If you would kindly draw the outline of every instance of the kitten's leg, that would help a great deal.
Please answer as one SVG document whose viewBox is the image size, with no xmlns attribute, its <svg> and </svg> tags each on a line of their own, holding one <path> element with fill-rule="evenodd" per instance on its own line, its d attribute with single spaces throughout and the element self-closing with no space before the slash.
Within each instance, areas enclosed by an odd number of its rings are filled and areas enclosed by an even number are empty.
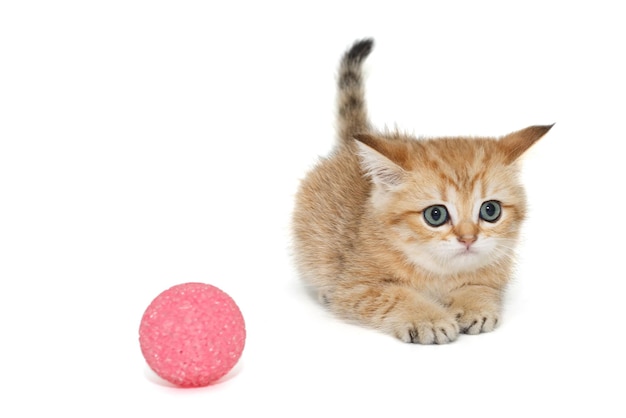
<svg viewBox="0 0 626 418">
<path fill-rule="evenodd" d="M 459 326 L 454 316 L 441 305 L 425 297 L 413 289 L 399 285 L 384 284 L 374 285 L 366 283 L 352 285 L 348 287 L 337 287 L 330 292 L 325 293 L 325 299 L 329 308 L 340 316 L 381 330 L 396 337 L 405 342 L 427 344 L 444 344 L 455 340 L 460 332 Z"/>
<path fill-rule="evenodd" d="M 476 334 L 493 331 L 497 326 L 500 320 L 502 292 L 501 290 L 482 285 L 467 285 L 455 290 L 450 294 L 452 301 L 449 308 L 456 316 L 462 332 L 468 334 Z"/>
</svg>

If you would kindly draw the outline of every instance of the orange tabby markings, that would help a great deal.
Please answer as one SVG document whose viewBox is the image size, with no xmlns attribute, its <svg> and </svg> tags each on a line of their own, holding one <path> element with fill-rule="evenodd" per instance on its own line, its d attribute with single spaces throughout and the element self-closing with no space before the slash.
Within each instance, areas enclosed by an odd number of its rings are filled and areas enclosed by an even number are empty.
<svg viewBox="0 0 626 418">
<path fill-rule="evenodd" d="M 332 312 L 345 319 L 380 330 L 407 342 L 426 344 L 454 342 L 460 332 L 471 334 L 492 331 L 500 322 L 502 294 L 511 275 L 514 250 L 526 211 L 525 193 L 518 179 L 518 158 L 549 130 L 552 126 L 534 126 L 497 138 L 451 137 L 430 139 L 414 138 L 395 132 L 376 132 L 367 119 L 361 64 L 372 50 L 373 40 L 356 42 L 344 55 L 339 69 L 338 126 L 339 141 L 334 151 L 306 176 L 297 195 L 293 219 L 293 231 L 295 260 L 302 279 L 318 290 L 320 298 Z"/>
</svg>

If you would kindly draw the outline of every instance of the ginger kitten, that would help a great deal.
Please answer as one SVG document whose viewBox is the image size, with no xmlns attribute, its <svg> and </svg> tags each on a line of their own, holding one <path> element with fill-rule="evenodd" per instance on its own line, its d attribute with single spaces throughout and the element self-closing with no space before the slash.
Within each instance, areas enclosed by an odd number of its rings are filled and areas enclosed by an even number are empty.
<svg viewBox="0 0 626 418">
<path fill-rule="evenodd" d="M 552 126 L 533 126 L 498 138 L 470 138 L 462 137 L 418 139 L 397 133 L 376 132 L 370 125 L 367 118 L 361 64 L 372 50 L 373 40 L 367 39 L 355 43 L 344 55 L 341 61 L 338 80 L 338 144 L 329 157 L 322 159 L 303 181 L 297 195 L 293 221 L 295 261 L 302 279 L 317 290 L 320 300 L 333 312 L 342 318 L 381 330 L 406 342 L 426 344 L 453 342 L 460 333 L 475 334 L 491 331 L 499 325 L 503 292 L 511 275 L 514 250 L 526 211 L 524 191 L 518 180 L 518 158 Z"/>
</svg>

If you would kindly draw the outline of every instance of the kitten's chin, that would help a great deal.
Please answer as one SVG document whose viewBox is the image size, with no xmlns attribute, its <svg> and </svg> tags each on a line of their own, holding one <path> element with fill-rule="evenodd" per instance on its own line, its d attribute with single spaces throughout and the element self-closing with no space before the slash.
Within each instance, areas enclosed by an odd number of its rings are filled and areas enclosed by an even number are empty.
<svg viewBox="0 0 626 418">
<path fill-rule="evenodd" d="M 431 273 L 442 276 L 473 272 L 497 261 L 493 256 L 491 252 L 480 250 L 476 248 L 471 248 L 468 250 L 464 248 L 448 248 L 444 250 L 440 248 L 430 249 L 416 249 L 414 248 L 409 251 L 405 250 L 406 255 L 417 268 L 429 271 Z"/>
<path fill-rule="evenodd" d="M 456 270 L 456 273 L 469 272 L 480 269 L 493 262 L 492 258 L 475 250 L 470 249 L 470 250 L 463 249 L 452 255 L 445 263 L 446 267 L 452 270 Z"/>
</svg>

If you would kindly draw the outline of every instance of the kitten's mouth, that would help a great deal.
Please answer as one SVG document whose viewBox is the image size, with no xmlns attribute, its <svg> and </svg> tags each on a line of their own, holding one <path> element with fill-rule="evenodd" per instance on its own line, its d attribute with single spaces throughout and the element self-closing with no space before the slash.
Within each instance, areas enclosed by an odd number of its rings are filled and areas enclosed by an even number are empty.
<svg viewBox="0 0 626 418">
<path fill-rule="evenodd" d="M 463 247 L 463 248 L 459 250 L 458 255 L 464 257 L 466 257 L 478 255 L 478 251 L 475 249 L 471 247 L 469 248 Z"/>
</svg>

